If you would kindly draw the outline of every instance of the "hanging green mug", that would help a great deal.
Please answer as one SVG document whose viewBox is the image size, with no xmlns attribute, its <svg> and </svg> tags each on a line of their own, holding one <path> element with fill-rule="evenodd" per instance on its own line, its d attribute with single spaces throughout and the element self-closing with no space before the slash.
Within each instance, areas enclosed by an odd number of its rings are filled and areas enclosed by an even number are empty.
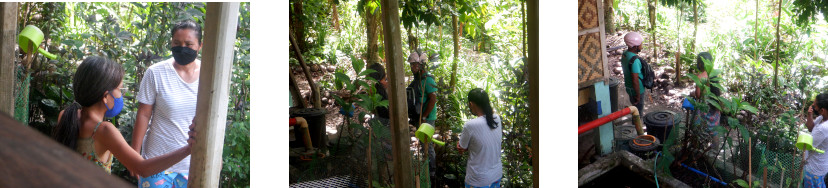
<svg viewBox="0 0 828 188">
<path fill-rule="evenodd" d="M 55 59 L 56 55 L 50 53 L 43 49 L 38 47 L 41 43 L 43 41 L 44 35 L 40 29 L 33 25 L 28 25 L 19 33 L 18 43 L 21 49 L 26 53 L 31 53 L 32 48 L 37 48 L 38 52 L 42 54 L 46 57 L 50 59 Z"/>
<path fill-rule="evenodd" d="M 813 144 L 813 139 L 811 135 L 807 133 L 801 132 L 800 132 L 796 143 L 795 145 L 798 149 L 803 150 L 811 150 L 820 153 L 824 153 L 824 151 L 813 147 L 812 142 Z"/>
<path fill-rule="evenodd" d="M 435 131 L 433 126 L 427 123 L 422 123 L 416 133 L 415 132 L 415 137 L 424 142 L 427 141 L 432 141 L 437 144 L 444 147 L 445 143 L 444 142 L 437 140 L 432 137 Z"/>
</svg>

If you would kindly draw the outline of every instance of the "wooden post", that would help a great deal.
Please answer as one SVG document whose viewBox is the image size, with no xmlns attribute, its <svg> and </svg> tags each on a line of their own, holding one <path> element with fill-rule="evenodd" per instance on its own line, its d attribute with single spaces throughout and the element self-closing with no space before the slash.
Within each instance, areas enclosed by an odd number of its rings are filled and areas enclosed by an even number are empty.
<svg viewBox="0 0 828 188">
<path fill-rule="evenodd" d="M 411 156 L 409 150 L 410 135 L 407 123 L 408 114 L 405 93 L 405 83 L 404 79 L 405 73 L 403 69 L 405 59 L 403 59 L 400 31 L 399 8 L 397 0 L 382 0 L 381 5 L 384 16 L 382 20 L 384 39 L 384 46 L 386 54 L 387 66 L 387 73 L 389 81 L 389 112 L 392 137 L 392 150 L 394 162 L 394 183 L 396 187 L 407 188 L 412 186 Z"/>
<path fill-rule="evenodd" d="M 528 59 L 528 65 L 530 89 L 530 117 L 532 145 L 532 162 L 533 184 L 534 187 L 539 187 L 539 133 L 539 78 L 538 74 L 539 66 L 539 52 L 538 23 L 539 15 L 538 0 L 528 0 L 527 4 L 528 14 L 528 48 L 529 52 Z"/>
<path fill-rule="evenodd" d="M 232 69 L 233 53 L 238 17 L 239 3 L 212 3 L 207 3 L 207 7 L 204 32 L 204 49 L 202 55 L 202 60 L 197 103 L 197 110 L 195 118 L 196 129 L 198 133 L 197 141 L 192 150 L 191 162 L 188 187 L 218 187 L 220 181 L 219 177 L 222 166 L 222 155 L 226 122 L 227 108 L 229 97 L 230 70 Z"/>
<path fill-rule="evenodd" d="M 2 39 L 0 43 L 0 88 L 5 88 L 0 90 L 0 113 L 6 113 L 14 117 L 14 109 L 15 99 L 14 95 L 15 73 L 15 59 L 17 59 L 14 54 L 17 41 L 17 3 L 15 2 L 5 2 L 0 4 L 0 31 L 2 31 Z"/>
</svg>

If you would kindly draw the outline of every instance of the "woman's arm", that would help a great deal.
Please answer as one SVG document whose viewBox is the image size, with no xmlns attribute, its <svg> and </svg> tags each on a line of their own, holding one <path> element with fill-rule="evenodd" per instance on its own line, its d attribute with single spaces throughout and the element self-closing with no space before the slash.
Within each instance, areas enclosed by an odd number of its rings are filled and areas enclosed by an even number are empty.
<svg viewBox="0 0 828 188">
<path fill-rule="evenodd" d="M 189 144 L 170 153 L 160 156 L 148 159 L 144 159 L 134 150 L 129 146 L 118 130 L 110 122 L 104 122 L 102 128 L 101 126 L 94 137 L 95 141 L 103 143 L 105 149 L 110 151 L 128 170 L 137 174 L 143 177 L 148 177 L 154 174 L 156 174 L 172 166 L 191 154 L 191 149 L 194 139 L 195 131 L 190 132 L 191 137 L 188 141 Z M 193 126 L 191 126 L 192 131 Z"/>
<path fill-rule="evenodd" d="M 140 102 L 139 105 L 136 119 L 133 130 L 132 138 L 132 142 L 131 146 L 135 151 L 140 153 L 142 146 L 143 139 L 146 134 L 147 129 L 150 117 L 151 117 L 153 105 L 145 104 Z"/>
</svg>

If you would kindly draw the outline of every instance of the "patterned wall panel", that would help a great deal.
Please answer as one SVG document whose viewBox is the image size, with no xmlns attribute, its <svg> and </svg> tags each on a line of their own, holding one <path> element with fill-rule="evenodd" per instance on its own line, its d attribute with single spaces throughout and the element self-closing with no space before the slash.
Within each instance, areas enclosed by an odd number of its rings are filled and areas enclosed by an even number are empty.
<svg viewBox="0 0 828 188">
<path fill-rule="evenodd" d="M 598 27 L 599 23 L 599 16 L 598 11 L 597 0 L 578 0 L 578 30 L 588 29 Z"/>
<path fill-rule="evenodd" d="M 602 58 L 601 46 L 600 33 L 596 32 L 596 33 L 585 34 L 578 37 L 578 48 L 579 52 L 578 57 L 578 82 L 579 84 L 603 78 L 604 70 Z"/>
</svg>

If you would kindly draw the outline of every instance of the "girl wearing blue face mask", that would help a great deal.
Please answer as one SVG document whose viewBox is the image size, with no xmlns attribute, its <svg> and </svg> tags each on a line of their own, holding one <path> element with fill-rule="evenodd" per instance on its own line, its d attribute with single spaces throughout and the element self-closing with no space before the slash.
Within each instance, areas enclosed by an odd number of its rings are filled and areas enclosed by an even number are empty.
<svg viewBox="0 0 828 188">
<path fill-rule="evenodd" d="M 123 107 L 123 94 L 121 90 L 123 83 L 124 70 L 121 65 L 105 58 L 99 57 L 88 57 L 78 67 L 73 80 L 73 89 L 75 100 L 72 104 L 60 113 L 57 126 L 53 130 L 52 137 L 62 144 L 79 152 L 83 157 L 101 167 L 107 172 L 111 172 L 111 166 L 114 155 L 126 168 L 143 176 L 149 176 L 160 172 L 187 157 L 191 152 L 191 146 L 195 141 L 194 125 L 190 126 L 188 145 L 161 156 L 145 159 L 137 152 L 131 148 L 119 131 L 112 123 L 104 120 L 118 115 Z"/>
</svg>

